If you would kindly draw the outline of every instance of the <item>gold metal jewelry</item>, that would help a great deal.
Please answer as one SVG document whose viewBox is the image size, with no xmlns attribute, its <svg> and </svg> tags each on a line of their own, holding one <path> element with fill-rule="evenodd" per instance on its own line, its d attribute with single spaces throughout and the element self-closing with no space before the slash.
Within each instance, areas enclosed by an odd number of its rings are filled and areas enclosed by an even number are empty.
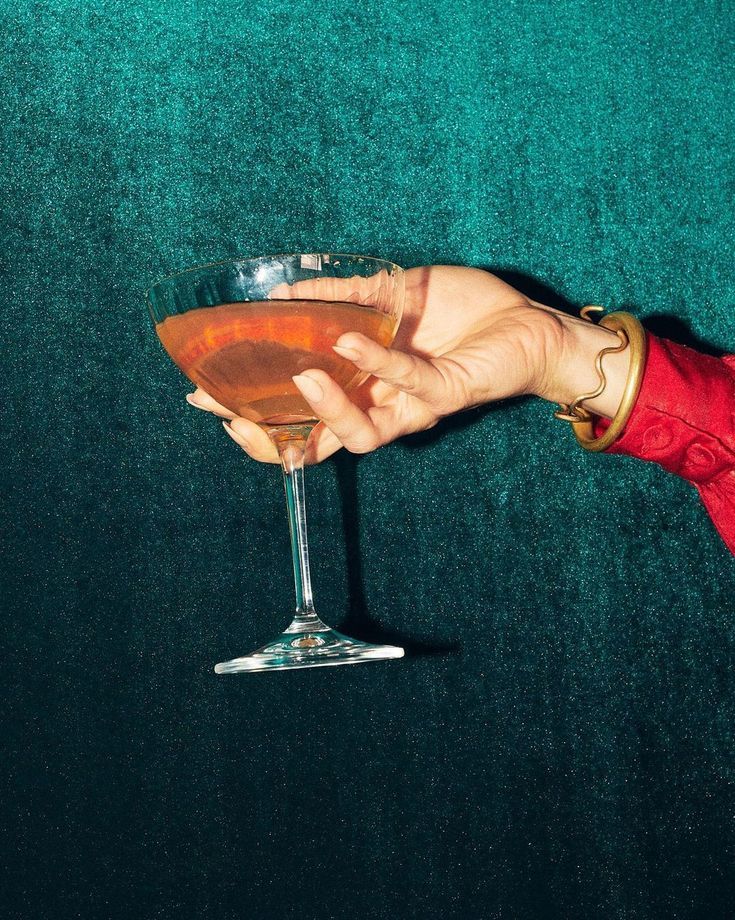
<svg viewBox="0 0 735 920">
<path fill-rule="evenodd" d="M 645 366 L 646 350 L 646 339 L 644 330 L 637 318 L 628 312 L 621 311 L 604 316 L 598 324 L 616 333 L 620 340 L 620 345 L 603 348 L 596 357 L 595 366 L 599 379 L 599 385 L 595 390 L 581 395 L 568 405 L 561 405 L 554 417 L 571 422 L 578 443 L 587 450 L 597 452 L 605 450 L 613 444 L 622 433 L 638 396 Z M 584 401 L 600 396 L 608 383 L 602 367 L 602 360 L 606 354 L 623 351 L 626 347 L 630 347 L 631 353 L 627 380 L 617 412 L 606 431 L 598 438 L 594 438 L 593 414 L 581 405 Z M 580 315 L 588 321 L 592 321 L 588 314 L 592 311 L 602 311 L 603 307 L 589 306 L 580 311 Z"/>
<path fill-rule="evenodd" d="M 555 418 L 572 423 L 584 422 L 590 420 L 592 415 L 588 410 L 582 407 L 583 402 L 600 396 L 606 387 L 607 379 L 602 367 L 602 359 L 607 354 L 620 352 L 628 346 L 628 338 L 623 329 L 616 331 L 621 341 L 619 345 L 605 347 L 597 355 L 595 361 L 595 368 L 600 384 L 592 391 L 579 395 L 569 404 L 560 404 L 559 410 L 554 413 Z M 604 307 L 592 305 L 580 309 L 580 317 L 590 322 L 594 322 L 589 314 L 593 311 L 604 312 Z"/>
</svg>

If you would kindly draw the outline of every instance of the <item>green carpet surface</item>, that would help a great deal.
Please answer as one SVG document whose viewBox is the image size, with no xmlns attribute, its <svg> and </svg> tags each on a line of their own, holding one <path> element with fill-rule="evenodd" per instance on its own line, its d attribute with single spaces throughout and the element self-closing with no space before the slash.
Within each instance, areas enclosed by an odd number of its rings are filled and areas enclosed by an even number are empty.
<svg viewBox="0 0 735 920">
<path fill-rule="evenodd" d="M 2 798 L 3 914 L 15 918 L 185 918 L 501 920 L 728 920 L 735 915 L 734 564 L 690 486 L 648 463 L 583 453 L 547 403 L 528 399 L 471 411 L 430 431 L 360 458 L 344 454 L 307 473 L 316 601 L 323 618 L 353 635 L 405 644 L 403 661 L 269 675 L 215 677 L 213 663 L 250 651 L 287 625 L 293 602 L 286 519 L 278 471 L 249 460 L 211 419 L 183 401 L 191 387 L 164 354 L 149 324 L 142 293 L 154 280 L 193 264 L 273 252 L 326 250 L 370 253 L 410 266 L 440 262 L 488 267 L 536 298 L 575 311 L 588 302 L 632 310 L 653 332 L 708 349 L 734 351 L 735 4 L 710 0 L 324 2 L 6 0 L 0 5 L 3 365 L 0 601 L 8 683 L 3 702 L 8 779 Z"/>
</svg>

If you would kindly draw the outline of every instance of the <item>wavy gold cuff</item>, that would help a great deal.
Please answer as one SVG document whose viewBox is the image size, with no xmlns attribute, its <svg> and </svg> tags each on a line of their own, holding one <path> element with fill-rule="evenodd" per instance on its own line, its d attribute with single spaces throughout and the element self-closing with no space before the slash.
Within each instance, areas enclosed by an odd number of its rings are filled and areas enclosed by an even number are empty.
<svg viewBox="0 0 735 920">
<path fill-rule="evenodd" d="M 591 419 L 571 423 L 577 440 L 585 450 L 599 451 L 605 450 L 617 441 L 626 425 L 637 399 L 646 366 L 646 333 L 640 323 L 633 314 L 620 311 L 603 317 L 600 321 L 600 326 L 626 336 L 630 350 L 630 365 L 628 369 L 628 375 L 618 409 L 607 430 L 597 438 L 593 435 L 594 426 Z"/>
<path fill-rule="evenodd" d="M 646 341 L 645 332 L 636 317 L 627 312 L 620 311 L 606 316 L 600 320 L 599 325 L 614 331 L 622 341 L 619 346 L 603 348 L 597 355 L 595 365 L 600 381 L 599 385 L 594 391 L 580 395 L 569 405 L 561 406 L 555 417 L 571 422 L 578 443 L 587 450 L 597 452 L 606 450 L 619 438 L 623 431 L 637 399 L 640 389 L 646 362 Z M 607 430 L 600 437 L 594 438 L 594 426 L 592 413 L 581 405 L 586 400 L 597 397 L 604 391 L 607 381 L 602 366 L 602 359 L 606 354 L 620 351 L 630 347 L 630 364 L 625 388 L 617 411 Z M 586 307 L 581 312 L 584 318 L 589 319 L 588 311 L 602 309 L 598 307 Z"/>
</svg>

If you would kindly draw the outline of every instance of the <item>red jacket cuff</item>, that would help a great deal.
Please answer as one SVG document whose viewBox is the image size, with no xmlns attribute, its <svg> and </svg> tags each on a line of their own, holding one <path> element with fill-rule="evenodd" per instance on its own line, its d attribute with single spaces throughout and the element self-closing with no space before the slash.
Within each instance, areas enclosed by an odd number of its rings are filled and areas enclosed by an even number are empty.
<svg viewBox="0 0 735 920">
<path fill-rule="evenodd" d="M 648 355 L 640 392 L 623 434 L 607 452 L 624 454 L 655 462 L 665 469 L 682 477 L 696 486 L 715 524 L 731 550 L 735 553 L 735 356 L 716 358 L 675 343 L 647 334 Z M 610 423 L 601 418 L 595 426 L 596 434 L 601 434 Z"/>
</svg>

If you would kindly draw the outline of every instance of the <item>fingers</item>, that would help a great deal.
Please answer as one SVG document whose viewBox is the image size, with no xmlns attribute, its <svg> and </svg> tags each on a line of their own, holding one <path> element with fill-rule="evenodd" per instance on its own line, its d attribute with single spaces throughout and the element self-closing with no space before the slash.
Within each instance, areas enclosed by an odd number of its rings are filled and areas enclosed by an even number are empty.
<svg viewBox="0 0 735 920">
<path fill-rule="evenodd" d="M 331 456 L 343 447 L 342 443 L 338 439 L 331 430 L 322 423 L 320 423 L 314 429 L 307 443 L 305 455 L 305 463 L 310 465 L 319 463 Z"/>
<path fill-rule="evenodd" d="M 321 444 L 315 446 L 313 459 L 317 462 L 342 445 L 352 453 L 366 453 L 403 435 L 430 427 L 435 424 L 439 416 L 451 410 L 452 404 L 450 374 L 443 372 L 438 361 L 433 363 L 403 352 L 385 348 L 359 333 L 348 333 L 340 337 L 334 348 L 335 352 L 375 378 L 373 392 L 374 399 L 379 389 L 401 391 L 385 405 L 380 398 L 370 407 L 362 409 L 322 370 L 310 369 L 292 379 L 326 427 Z"/>
<path fill-rule="evenodd" d="M 202 389 L 198 388 L 195 392 L 186 395 L 187 402 L 194 407 L 211 413 L 224 419 L 224 425 L 225 429 L 232 439 L 253 458 L 261 462 L 280 463 L 276 450 L 267 434 L 256 424 L 238 416 L 230 410 L 220 404 Z"/>
<path fill-rule="evenodd" d="M 193 393 L 187 394 L 186 398 L 190 405 L 212 413 L 225 419 L 224 429 L 233 441 L 252 458 L 260 462 L 276 464 L 280 463 L 277 451 L 267 434 L 260 426 L 246 419 L 237 416 L 216 401 L 200 388 Z M 329 429 L 322 425 L 317 425 L 308 441 L 305 459 L 308 464 L 319 463 L 330 456 L 343 446 Z"/>
<path fill-rule="evenodd" d="M 320 275 L 290 284 L 284 282 L 271 289 L 268 298 L 284 300 L 299 299 L 351 302 L 368 305 L 378 302 L 381 297 L 381 291 L 390 277 L 385 269 L 369 277 L 364 277 L 358 274 L 343 277 L 326 275 Z M 340 262 L 334 262 L 336 268 Z"/>
<path fill-rule="evenodd" d="M 442 406 L 447 403 L 449 390 L 447 379 L 436 364 L 413 355 L 387 348 L 358 333 L 346 333 L 339 338 L 337 344 L 333 347 L 336 353 L 354 363 L 359 369 L 369 373 L 393 387 L 433 406 Z"/>
<path fill-rule="evenodd" d="M 276 449 L 269 437 L 259 426 L 244 419 L 238 418 L 230 422 L 225 422 L 224 427 L 230 438 L 253 459 L 263 463 L 280 464 L 280 460 Z M 315 427 L 308 441 L 305 456 L 305 463 L 309 465 L 320 463 L 342 448 L 342 444 L 328 428 L 320 424 Z"/>
<path fill-rule="evenodd" d="M 187 402 L 192 406 L 201 410 L 210 412 L 222 418 L 231 419 L 236 418 L 235 413 L 220 404 L 201 388 L 197 388 L 197 390 L 186 395 Z"/>
<path fill-rule="evenodd" d="M 416 356 L 388 349 L 357 333 L 348 333 L 340 338 L 335 351 L 378 379 L 369 387 L 370 396 L 359 399 L 360 390 L 354 395 L 365 408 L 356 405 L 323 370 L 310 369 L 292 379 L 321 422 L 314 430 L 307 445 L 306 463 L 319 463 L 343 447 L 354 453 L 366 453 L 405 434 L 433 426 L 440 413 L 434 407 L 446 404 L 449 387 L 446 377 L 437 366 Z M 188 397 L 190 404 L 228 418 L 225 428 L 229 436 L 252 458 L 261 462 L 279 463 L 277 452 L 264 430 L 254 423 L 236 416 L 200 389 Z M 379 394 L 392 391 L 395 397 L 387 406 Z"/>
<path fill-rule="evenodd" d="M 375 449 L 384 442 L 378 429 L 368 413 L 356 406 L 336 383 L 324 371 L 313 369 L 293 378 L 294 382 L 304 397 L 327 427 L 338 445 L 342 445 L 353 453 L 365 453 Z M 322 435 L 323 439 L 322 449 L 330 447 L 331 443 L 327 435 Z"/>
<path fill-rule="evenodd" d="M 233 418 L 232 420 L 223 422 L 225 430 L 235 443 L 239 446 L 251 457 L 260 462 L 280 464 L 277 450 L 264 430 L 256 424 L 242 418 Z"/>
<path fill-rule="evenodd" d="M 356 286 L 350 278 L 335 278 L 327 276 L 318 276 L 289 284 L 285 282 L 273 288 L 269 293 L 269 299 L 288 300 L 309 300 L 346 301 L 355 294 Z"/>
</svg>

